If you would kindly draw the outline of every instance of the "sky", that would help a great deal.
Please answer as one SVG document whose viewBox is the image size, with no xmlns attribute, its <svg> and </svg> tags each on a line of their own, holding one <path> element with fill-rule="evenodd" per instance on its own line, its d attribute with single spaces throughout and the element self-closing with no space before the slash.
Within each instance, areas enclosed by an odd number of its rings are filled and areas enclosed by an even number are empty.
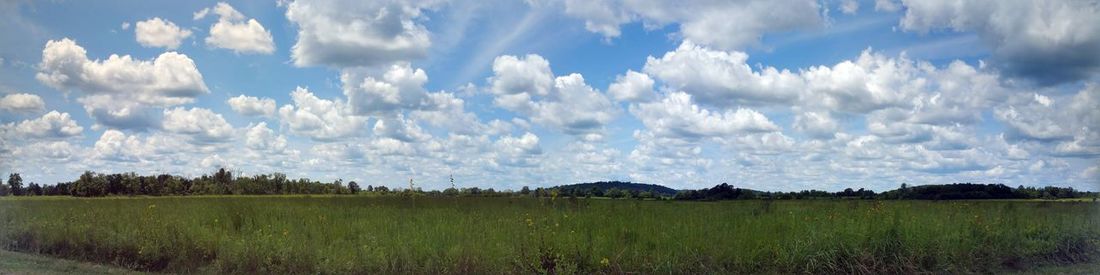
<svg viewBox="0 0 1100 275">
<path fill-rule="evenodd" d="M 280 172 L 292 177 L 402 187 L 412 178 L 423 189 L 448 188 L 452 175 L 458 187 L 514 189 L 606 180 L 620 180 L 696 189 L 727 182 L 739 187 L 770 191 L 868 189 L 883 191 L 909 185 L 965 182 L 1100 189 L 1100 1 L 984 0 L 965 1 L 743 0 L 719 1 L 611 0 L 361 1 L 343 0 L 253 1 L 4 1 L 0 2 L 0 174 L 21 173 L 25 181 L 49 184 L 74 180 L 81 172 L 200 175 L 223 167 L 244 175 Z"/>
</svg>

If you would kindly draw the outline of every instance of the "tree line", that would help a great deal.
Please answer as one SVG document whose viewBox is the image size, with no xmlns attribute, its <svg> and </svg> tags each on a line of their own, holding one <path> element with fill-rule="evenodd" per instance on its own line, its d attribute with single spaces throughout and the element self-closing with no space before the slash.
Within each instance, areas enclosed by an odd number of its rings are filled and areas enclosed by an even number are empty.
<svg viewBox="0 0 1100 275">
<path fill-rule="evenodd" d="M 585 198 L 598 197 L 617 199 L 665 199 L 706 201 L 756 199 L 906 199 L 929 200 L 984 199 L 1044 199 L 1097 198 L 1100 194 L 1076 190 L 1071 187 L 1023 187 L 1012 188 L 1002 184 L 984 184 L 962 183 L 935 185 L 910 186 L 903 184 L 898 189 L 877 193 L 871 190 L 848 188 L 838 192 L 807 190 L 791 192 L 769 192 L 740 188 L 724 183 L 708 188 L 693 190 L 680 190 L 671 195 L 673 190 L 663 186 L 614 181 L 567 185 L 547 188 L 531 188 L 524 186 L 519 191 L 472 188 L 455 188 L 452 181 L 452 188 L 425 191 L 410 184 L 409 189 L 393 190 L 385 186 L 362 186 L 354 180 L 346 183 L 339 179 L 332 182 L 320 182 L 306 178 L 290 179 L 284 174 L 278 173 L 247 176 L 235 176 L 233 172 L 222 168 L 212 173 L 190 178 L 166 174 L 145 176 L 134 173 L 104 174 L 86 171 L 75 181 L 58 183 L 53 185 L 41 185 L 33 182 L 24 187 L 22 176 L 17 173 L 10 174 L 6 184 L 0 179 L 0 196 L 74 196 L 83 197 L 116 196 L 248 195 L 315 194 L 395 194 L 413 196 L 430 196 L 509 197 L 513 196 Z"/>
<path fill-rule="evenodd" d="M 722 200 L 753 199 L 893 199 L 938 200 L 984 199 L 1052 199 L 1091 198 L 1095 200 L 1100 194 L 1093 192 L 1080 191 L 1070 187 L 1030 187 L 1020 186 L 1015 189 L 1002 184 L 988 184 L 958 183 L 939 185 L 924 185 L 911 187 L 904 183 L 897 189 L 879 193 L 861 188 L 857 190 L 850 188 L 837 192 L 831 192 L 816 190 L 806 190 L 794 192 L 767 192 L 748 189 L 736 188 L 726 183 L 722 183 L 714 187 L 696 190 L 685 190 L 678 192 L 674 198 L 678 200 L 701 200 L 705 201 Z"/>
</svg>

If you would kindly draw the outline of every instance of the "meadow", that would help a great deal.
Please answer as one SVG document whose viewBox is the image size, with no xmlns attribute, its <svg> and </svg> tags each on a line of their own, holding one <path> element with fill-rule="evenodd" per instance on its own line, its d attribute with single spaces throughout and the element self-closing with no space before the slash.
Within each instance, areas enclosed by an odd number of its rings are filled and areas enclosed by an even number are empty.
<svg viewBox="0 0 1100 275">
<path fill-rule="evenodd" d="M 745 200 L 716 202 L 503 197 L 300 196 L 199 196 L 191 197 L 123 197 L 89 198 L 53 197 L 0 199 L 0 247 L 76 260 L 111 264 L 144 271 L 252 273 L 823 273 L 989 273 L 1041 265 L 1064 265 L 1094 261 L 1100 256 L 1100 204 L 1089 202 L 1002 201 L 780 200 Z"/>
</svg>

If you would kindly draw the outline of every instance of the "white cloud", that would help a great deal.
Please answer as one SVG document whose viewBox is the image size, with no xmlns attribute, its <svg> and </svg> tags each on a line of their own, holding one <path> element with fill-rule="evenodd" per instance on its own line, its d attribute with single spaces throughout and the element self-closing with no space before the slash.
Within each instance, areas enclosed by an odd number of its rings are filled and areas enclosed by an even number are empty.
<svg viewBox="0 0 1100 275">
<path fill-rule="evenodd" d="M 139 161 L 149 150 L 147 145 L 135 136 L 128 136 L 120 131 L 111 129 L 104 132 L 94 145 L 94 153 L 97 158 L 118 161 Z"/>
<path fill-rule="evenodd" d="M 1100 6 L 1090 1 L 1047 1 L 1039 0 L 1005 1 L 990 0 L 961 2 L 947 1 L 903 0 L 907 12 L 900 22 L 901 29 L 923 33 L 944 29 L 960 32 L 977 32 L 993 50 L 994 62 L 1011 74 L 1025 76 L 1046 84 L 1084 79 L 1095 76 L 1100 72 L 1100 56 L 1093 52 L 1100 47 L 1100 16 Z"/>
<path fill-rule="evenodd" d="M 608 90 L 608 94 L 617 101 L 640 102 L 651 100 L 655 97 L 654 86 L 655 81 L 647 75 L 629 69 L 626 74 L 617 76 L 616 81 L 609 86 Z"/>
<path fill-rule="evenodd" d="M 277 135 L 272 129 L 268 128 L 266 122 L 262 122 L 249 126 L 245 134 L 245 145 L 250 149 L 263 152 L 272 152 L 279 153 L 285 151 L 288 145 L 286 137 L 282 135 Z"/>
<path fill-rule="evenodd" d="M 616 117 L 619 111 L 606 96 L 586 84 L 582 75 L 576 73 L 554 78 L 547 61 L 540 56 L 531 54 L 521 59 L 514 56 L 501 56 L 495 59 L 493 66 L 494 75 L 488 79 L 492 87 L 489 91 L 495 95 L 494 103 L 505 109 L 528 116 L 533 122 L 552 127 L 567 134 L 582 136 L 599 132 Z"/>
<path fill-rule="evenodd" d="M 369 72 L 364 73 L 360 70 L 344 70 L 340 76 L 343 83 L 343 91 L 353 112 L 360 115 L 375 115 L 391 113 L 405 109 L 416 109 L 428 107 L 430 103 L 427 91 L 422 87 L 428 80 L 426 73 L 421 69 L 412 69 L 408 63 L 400 63 L 391 65 L 379 78 Z"/>
<path fill-rule="evenodd" d="M 662 58 L 648 57 L 643 71 L 663 81 L 674 90 L 684 91 L 694 96 L 701 104 L 710 106 L 729 107 L 747 103 L 785 103 L 794 102 L 805 85 L 799 76 L 786 70 L 778 70 L 769 66 L 756 73 L 747 63 L 748 55 L 742 52 L 728 52 L 712 50 L 695 44 L 691 41 L 685 41 L 676 50 L 666 53 Z"/>
<path fill-rule="evenodd" d="M 1079 126 L 1087 127 L 1088 123 L 1100 122 L 1096 117 L 1100 114 L 1092 108 L 1082 107 L 1090 103 L 1100 102 L 1090 95 L 1096 88 L 1084 88 L 1073 99 L 1072 106 L 1066 106 L 1066 101 L 1050 102 L 1046 96 L 1040 97 L 1035 94 L 1018 94 L 1010 98 L 1009 102 L 993 109 L 994 117 L 1004 123 L 1010 138 L 1017 139 L 1029 139 L 1043 141 L 1062 141 L 1072 139 Z"/>
<path fill-rule="evenodd" d="M 305 88 L 299 87 L 291 93 L 293 104 L 284 105 L 278 111 L 281 122 L 289 127 L 291 133 L 306 136 L 318 141 L 328 141 L 360 135 L 360 131 L 367 120 L 366 118 L 352 115 L 347 104 L 339 100 L 327 100 L 319 98 Z"/>
<path fill-rule="evenodd" d="M 236 53 L 253 54 L 270 54 L 274 52 L 275 48 L 271 33 L 264 28 L 257 20 L 253 19 L 244 20 L 244 15 L 235 10 L 232 6 L 224 2 L 219 2 L 212 11 L 219 16 L 218 21 L 210 27 L 209 31 L 210 35 L 204 40 L 206 44 L 214 47 L 232 50 Z M 196 12 L 194 17 L 199 20 L 206 15 L 206 9 Z"/>
<path fill-rule="evenodd" d="M 512 166 L 529 166 L 534 164 L 536 160 L 532 157 L 544 153 L 539 143 L 540 140 L 538 136 L 529 132 L 525 132 L 521 137 L 507 136 L 501 136 L 494 144 L 497 152 L 500 154 L 496 160 L 502 164 Z"/>
<path fill-rule="evenodd" d="M 163 47 L 171 50 L 178 48 L 182 41 L 193 33 L 189 30 L 180 28 L 174 23 L 157 17 L 143 21 L 138 21 L 135 25 L 135 33 L 137 42 L 143 46 L 148 47 Z M 129 26 L 124 24 L 124 29 Z"/>
<path fill-rule="evenodd" d="M 52 111 L 36 119 L 25 120 L 17 124 L 13 122 L 2 125 L 0 125 L 0 131 L 15 134 L 17 139 L 27 140 L 43 138 L 64 138 L 78 136 L 82 133 L 84 128 L 78 125 L 71 117 L 68 113 L 60 113 L 56 111 Z"/>
<path fill-rule="evenodd" d="M 897 59 L 889 58 L 880 54 L 874 54 L 868 48 L 855 60 L 841 62 L 831 67 L 825 66 L 812 67 L 802 73 L 809 92 L 805 99 L 833 110 L 856 113 L 862 113 L 890 107 L 907 107 L 910 98 L 923 91 L 927 80 L 920 75 L 923 70 L 932 70 L 931 65 L 914 63 L 903 56 Z"/>
<path fill-rule="evenodd" d="M 475 135 L 487 133 L 491 135 L 496 135 L 511 132 L 511 124 L 498 120 L 491 121 L 489 125 L 482 124 L 476 114 L 465 111 L 465 101 L 456 97 L 451 93 L 441 92 L 439 93 L 432 93 L 428 95 L 431 102 L 432 109 L 416 110 L 412 111 L 410 117 L 416 120 L 425 122 L 429 125 L 446 129 L 451 133 L 467 135 Z"/>
<path fill-rule="evenodd" d="M 372 129 L 375 135 L 376 136 L 398 140 L 404 142 L 415 142 L 424 141 L 430 138 L 431 136 L 423 131 L 417 124 L 415 121 L 405 119 L 403 115 L 398 115 L 395 117 L 389 117 L 380 119 L 376 121 Z"/>
<path fill-rule="evenodd" d="M 826 112 L 804 112 L 795 116 L 794 124 L 792 128 L 805 134 L 813 138 L 820 139 L 829 139 L 834 137 L 839 130 L 839 124 Z"/>
<path fill-rule="evenodd" d="M 84 104 L 86 111 L 100 123 L 111 127 L 128 128 L 140 128 L 150 126 L 144 107 L 163 107 L 193 102 L 195 97 L 208 92 L 202 76 L 191 59 L 185 55 L 174 52 L 163 53 L 153 60 L 136 60 L 128 55 L 121 56 L 111 55 L 107 60 L 89 60 L 84 49 L 68 38 L 60 40 L 50 40 L 42 51 L 42 60 L 38 67 L 37 79 L 44 84 L 63 91 L 80 90 L 85 96 L 78 100 Z"/>
<path fill-rule="evenodd" d="M 203 19 L 209 14 L 210 10 L 210 8 L 204 8 L 200 10 L 193 13 L 193 20 L 199 20 Z"/>
<path fill-rule="evenodd" d="M 67 161 L 80 158 L 84 153 L 84 148 L 73 144 L 67 141 L 45 141 L 43 142 L 36 142 L 15 148 L 12 154 L 20 157 L 21 162 L 33 162 L 37 159 L 46 159 L 50 163 L 56 164 L 59 161 Z"/>
<path fill-rule="evenodd" d="M 739 149 L 740 153 L 747 155 L 774 155 L 787 152 L 794 150 L 797 143 L 791 138 L 778 131 L 772 132 L 756 133 L 739 136 L 734 139 L 724 140 L 726 145 Z"/>
<path fill-rule="evenodd" d="M 739 108 L 735 111 L 729 110 L 722 112 L 707 110 L 693 103 L 691 95 L 681 92 L 676 92 L 670 94 L 662 100 L 650 103 L 643 103 L 631 107 L 630 111 L 651 131 L 658 137 L 667 138 L 677 138 L 687 140 L 697 140 L 705 138 L 720 137 L 747 133 L 777 131 L 781 129 L 762 114 L 751 109 Z"/>
<path fill-rule="evenodd" d="M 956 60 L 940 70 L 927 62 L 913 61 L 902 55 L 894 59 L 866 49 L 854 60 L 846 60 L 831 66 L 811 66 L 796 73 L 762 65 L 755 71 L 747 62 L 748 56 L 742 52 L 727 52 L 714 50 L 685 41 L 675 50 L 667 53 L 661 58 L 649 57 L 643 71 L 662 82 L 667 89 L 682 91 L 692 95 L 700 105 L 725 108 L 747 105 L 795 105 L 814 110 L 862 114 L 889 108 L 913 109 L 910 115 L 915 122 L 934 124 L 975 123 L 980 119 L 980 108 L 988 106 L 995 94 L 1008 92 L 997 74 L 975 68 Z"/>
<path fill-rule="evenodd" d="M 43 110 L 46 107 L 44 102 L 38 95 L 23 93 L 16 93 L 14 94 L 7 94 L 0 98 L 0 110 L 4 110 L 8 112 L 19 113 L 29 113 Z"/>
<path fill-rule="evenodd" d="M 150 108 L 149 106 L 140 102 L 128 101 L 128 99 L 120 99 L 116 96 L 108 94 L 97 94 L 95 95 L 89 95 L 79 98 L 78 101 L 83 105 L 84 109 L 88 115 L 95 119 L 97 124 L 92 128 L 97 128 L 101 126 L 107 126 L 122 129 L 133 129 L 142 130 L 150 128 L 154 128 L 159 125 L 157 114 L 159 113 Z"/>
<path fill-rule="evenodd" d="M 175 133 L 189 135 L 199 142 L 223 142 L 231 139 L 234 133 L 234 129 L 221 115 L 207 109 L 197 108 L 185 109 L 181 107 L 164 110 L 164 114 L 163 129 Z"/>
<path fill-rule="evenodd" d="M 130 28 L 131 24 L 130 22 L 122 22 L 120 26 L 121 29 L 124 30 L 128 30 Z"/>
<path fill-rule="evenodd" d="M 234 111 L 242 115 L 249 116 L 272 116 L 275 114 L 276 104 L 274 100 L 269 98 L 262 98 L 240 95 L 236 97 L 230 98 L 227 102 Z"/>
<path fill-rule="evenodd" d="M 171 105 L 191 102 L 191 98 L 209 92 L 192 60 L 185 55 L 172 52 L 163 53 L 153 60 L 136 60 L 128 55 L 121 56 L 112 55 L 106 60 L 89 60 L 84 49 L 68 38 L 60 40 L 50 40 L 43 50 L 42 58 L 36 78 L 49 86 L 62 90 L 78 89 L 89 94 L 115 94 L 132 96 L 133 101 L 157 105 Z"/>
<path fill-rule="evenodd" d="M 371 66 L 424 57 L 431 43 L 429 32 L 420 22 L 425 17 L 423 11 L 437 5 L 436 1 L 366 1 L 301 0 L 290 3 L 287 7 L 286 18 L 298 26 L 298 39 L 292 50 L 291 56 L 296 66 L 326 65 L 336 67 Z"/>
<path fill-rule="evenodd" d="M 585 20 L 585 29 L 598 33 L 607 38 L 614 38 L 621 35 L 620 25 L 641 21 L 647 28 L 655 29 L 665 25 L 677 24 L 682 37 L 699 43 L 724 49 L 731 49 L 758 44 L 761 37 L 767 33 L 809 28 L 823 24 L 817 1 L 802 0 L 792 1 L 748 0 L 730 1 L 599 1 L 565 0 L 565 14 Z"/>
<path fill-rule="evenodd" d="M 554 81 L 549 62 L 539 55 L 529 54 L 522 59 L 509 55 L 499 56 L 494 59 L 492 68 L 494 75 L 489 80 L 491 84 L 491 92 L 498 96 L 495 102 L 503 107 L 513 109 L 520 109 L 527 100 L 533 96 L 545 96 L 549 93 Z"/>
</svg>

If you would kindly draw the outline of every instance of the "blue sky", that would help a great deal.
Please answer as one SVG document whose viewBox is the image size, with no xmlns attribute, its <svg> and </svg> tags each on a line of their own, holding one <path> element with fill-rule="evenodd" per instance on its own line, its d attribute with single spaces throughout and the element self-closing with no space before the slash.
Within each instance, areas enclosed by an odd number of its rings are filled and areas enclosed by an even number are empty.
<svg viewBox="0 0 1100 275">
<path fill-rule="evenodd" d="M 412 177 L 426 189 L 448 187 L 452 173 L 458 185 L 512 189 L 599 180 L 626 180 L 699 189 L 723 182 L 760 190 L 842 189 L 855 186 L 884 191 L 905 183 L 995 182 L 1013 185 L 1053 185 L 1100 190 L 1100 86 L 1100 6 L 1094 1 L 1061 2 L 1035 1 L 739 1 L 314 1 L 267 2 L 77 1 L 5 2 L 0 8 L 0 173 L 19 172 L 29 181 L 44 183 L 73 180 L 81 171 L 202 174 L 223 166 L 245 174 L 280 172 L 296 177 L 401 187 Z"/>
</svg>

